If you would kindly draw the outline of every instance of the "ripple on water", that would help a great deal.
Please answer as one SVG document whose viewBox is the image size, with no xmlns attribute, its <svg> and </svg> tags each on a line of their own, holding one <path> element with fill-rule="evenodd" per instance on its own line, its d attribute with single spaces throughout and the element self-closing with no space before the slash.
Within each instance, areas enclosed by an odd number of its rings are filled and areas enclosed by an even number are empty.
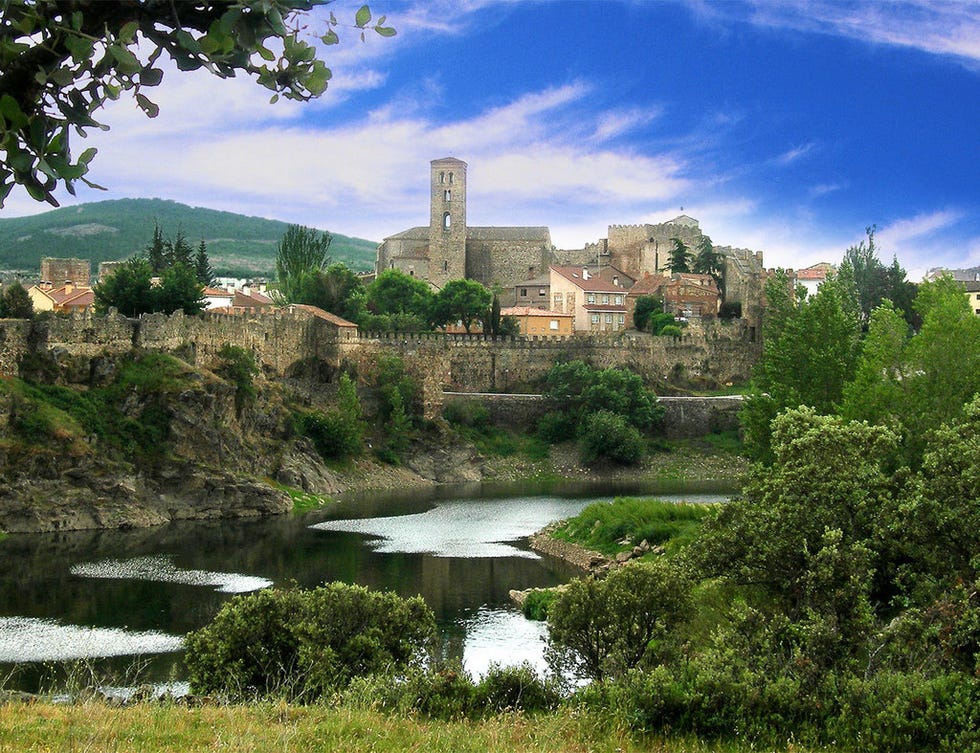
<svg viewBox="0 0 980 753">
<path fill-rule="evenodd" d="M 98 657 L 168 653 L 181 650 L 184 641 L 180 637 L 152 631 L 136 632 L 118 628 L 98 628 L 73 625 L 63 625 L 53 620 L 22 617 L 0 617 L 0 662 L 8 663 L 54 661 L 60 661 Z"/>
<path fill-rule="evenodd" d="M 168 556 L 147 556 L 123 560 L 106 560 L 98 562 L 76 564 L 70 568 L 71 574 L 82 577 L 114 579 L 130 579 L 213 587 L 219 592 L 234 593 L 243 593 L 262 589 L 273 585 L 272 581 L 265 578 L 235 573 L 227 573 L 177 568 Z"/>
</svg>

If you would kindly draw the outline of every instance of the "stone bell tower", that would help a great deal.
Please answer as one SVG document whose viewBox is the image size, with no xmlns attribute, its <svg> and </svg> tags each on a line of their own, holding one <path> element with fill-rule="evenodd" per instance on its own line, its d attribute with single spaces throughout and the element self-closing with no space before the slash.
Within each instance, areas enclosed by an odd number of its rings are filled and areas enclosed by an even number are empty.
<svg viewBox="0 0 980 753">
<path fill-rule="evenodd" d="M 441 288 L 448 280 L 465 278 L 466 272 L 466 162 L 453 158 L 444 158 L 431 161 L 431 178 L 428 281 Z"/>
</svg>

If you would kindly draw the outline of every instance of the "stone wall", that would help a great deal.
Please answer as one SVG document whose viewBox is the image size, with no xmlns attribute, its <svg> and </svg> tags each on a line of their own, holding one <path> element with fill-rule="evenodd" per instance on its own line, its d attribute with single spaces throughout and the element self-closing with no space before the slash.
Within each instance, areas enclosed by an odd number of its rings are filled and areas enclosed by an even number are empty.
<svg viewBox="0 0 980 753">
<path fill-rule="evenodd" d="M 743 403 L 742 396 L 725 397 L 661 397 L 660 402 L 665 410 L 662 426 L 664 435 L 670 439 L 701 437 L 714 432 L 735 431 L 739 428 L 738 415 Z M 526 431 L 533 430 L 541 416 L 553 407 L 542 395 L 522 395 L 466 393 L 445 393 L 443 402 L 476 402 L 486 407 L 493 425 Z"/>
<path fill-rule="evenodd" d="M 113 313 L 105 317 L 86 314 L 39 319 L 34 321 L 0 320 L 0 371 L 17 376 L 21 359 L 30 352 L 72 358 L 74 374 L 85 374 L 84 362 L 105 355 L 121 355 L 134 347 L 179 354 L 183 358 L 204 367 L 213 366 L 222 347 L 229 344 L 251 350 L 264 373 L 271 377 L 287 375 L 311 362 L 330 369 L 347 368 L 367 381 L 381 355 L 398 355 L 423 388 L 426 416 L 438 415 L 445 390 L 460 392 L 530 392 L 555 363 L 579 358 L 598 368 L 629 368 L 662 395 L 677 387 L 706 387 L 746 382 L 759 355 L 759 343 L 747 341 L 744 327 L 714 324 L 695 337 L 667 338 L 642 335 L 552 338 L 542 337 L 492 338 L 480 335 L 390 334 L 342 338 L 323 320 L 306 315 L 276 312 L 256 315 L 207 315 L 196 317 L 157 314 L 131 320 Z"/>
<path fill-rule="evenodd" d="M 521 282 L 547 274 L 549 266 L 554 260 L 551 250 L 536 240 L 496 240 L 468 239 L 466 249 L 466 277 L 478 281 L 491 288 L 496 285 L 501 288 L 500 302 L 503 307 L 515 305 L 514 287 Z"/>
</svg>

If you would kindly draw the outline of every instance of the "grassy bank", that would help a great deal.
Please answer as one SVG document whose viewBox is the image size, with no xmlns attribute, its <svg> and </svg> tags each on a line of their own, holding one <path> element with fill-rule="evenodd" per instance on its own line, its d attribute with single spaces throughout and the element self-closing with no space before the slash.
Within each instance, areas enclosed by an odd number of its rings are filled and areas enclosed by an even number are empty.
<svg viewBox="0 0 980 753">
<path fill-rule="evenodd" d="M 121 709 L 96 702 L 73 705 L 42 703 L 0 705 L 0 751 L 46 751 L 172 753 L 195 751 L 234 751 L 238 753 L 345 751 L 425 751 L 429 753 L 493 752 L 498 753 L 537 751 L 552 753 L 568 752 L 623 753 L 654 751 L 661 753 L 737 753 L 760 749 L 750 744 L 713 744 L 694 739 L 639 739 L 609 728 L 603 720 L 568 710 L 532 718 L 504 714 L 481 722 L 437 722 L 415 717 L 391 717 L 372 711 L 321 706 L 307 707 L 273 703 L 192 708 L 163 704 L 139 704 Z M 784 750 L 800 753 L 810 749 L 788 744 Z"/>
</svg>

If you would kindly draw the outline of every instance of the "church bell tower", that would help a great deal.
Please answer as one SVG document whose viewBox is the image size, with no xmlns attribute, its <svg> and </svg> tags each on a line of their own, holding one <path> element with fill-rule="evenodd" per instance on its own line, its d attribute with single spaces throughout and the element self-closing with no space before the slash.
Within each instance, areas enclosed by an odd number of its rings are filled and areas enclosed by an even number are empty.
<svg viewBox="0 0 980 753">
<path fill-rule="evenodd" d="M 429 232 L 429 268 L 428 281 L 441 288 L 448 280 L 465 278 L 466 272 L 466 162 L 453 158 L 444 158 L 431 161 L 430 227 Z"/>
</svg>

